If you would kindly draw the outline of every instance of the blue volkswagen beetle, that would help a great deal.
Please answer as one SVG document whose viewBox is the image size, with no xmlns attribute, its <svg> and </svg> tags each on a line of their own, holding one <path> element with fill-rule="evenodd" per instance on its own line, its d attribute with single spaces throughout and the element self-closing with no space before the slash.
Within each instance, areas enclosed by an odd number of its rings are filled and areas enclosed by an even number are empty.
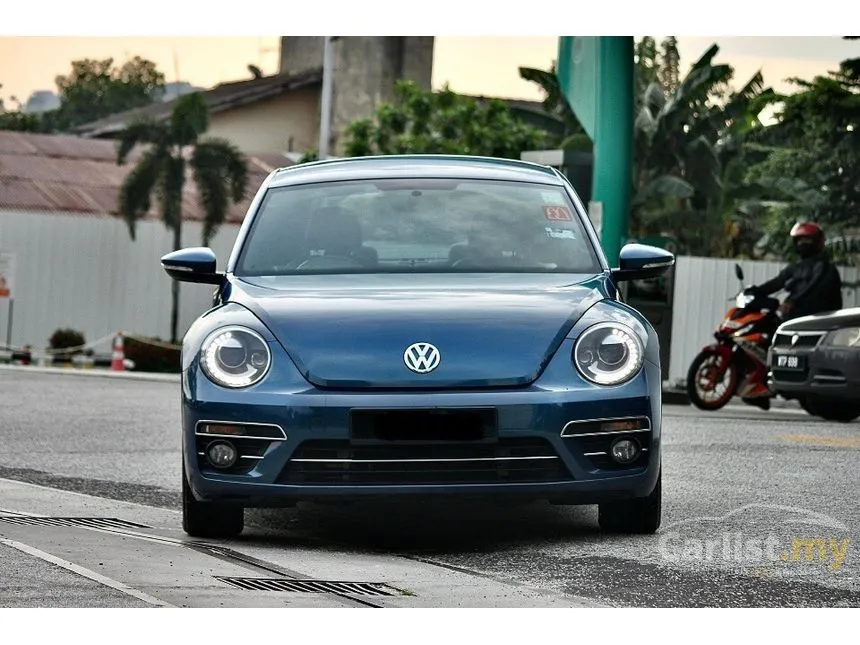
<svg viewBox="0 0 860 645">
<path fill-rule="evenodd" d="M 193 323 L 183 339 L 182 358 L 183 527 L 189 536 L 232 537 L 244 529 L 244 508 L 377 497 L 454 496 L 545 499 L 557 504 L 598 504 L 602 531 L 650 534 L 659 528 L 661 513 L 661 376 L 657 333 L 642 315 L 620 300 L 618 281 L 659 276 L 675 262 L 672 253 L 639 244 L 623 247 L 617 269 L 609 266 L 579 198 L 566 178 L 554 169 L 520 161 L 460 156 L 419 155 L 354 158 L 310 163 L 273 171 L 259 188 L 223 272 L 216 271 L 216 258 L 209 248 L 187 248 L 162 257 L 162 267 L 175 280 L 217 285 L 213 306 Z"/>
</svg>

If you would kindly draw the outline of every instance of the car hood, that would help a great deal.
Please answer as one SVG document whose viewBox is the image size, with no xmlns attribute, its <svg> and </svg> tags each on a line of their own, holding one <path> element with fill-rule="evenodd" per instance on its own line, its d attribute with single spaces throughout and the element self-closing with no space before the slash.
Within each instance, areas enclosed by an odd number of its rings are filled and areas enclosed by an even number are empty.
<svg viewBox="0 0 860 645">
<path fill-rule="evenodd" d="M 860 325 L 860 307 L 855 307 L 801 317 L 784 323 L 780 327 L 780 331 L 786 332 L 809 331 L 827 331 L 847 326 L 853 326 Z"/>
<path fill-rule="evenodd" d="M 305 378 L 318 387 L 358 389 L 393 388 L 443 389 L 526 385 L 538 377 L 577 319 L 594 303 L 606 297 L 603 275 L 572 275 L 382 275 L 302 276 L 233 279 L 229 300 L 238 302 L 253 312 L 277 338 Z M 409 346 L 416 343 L 433 343 L 441 357 L 437 368 L 427 373 L 416 373 L 405 366 L 404 355 Z"/>
</svg>

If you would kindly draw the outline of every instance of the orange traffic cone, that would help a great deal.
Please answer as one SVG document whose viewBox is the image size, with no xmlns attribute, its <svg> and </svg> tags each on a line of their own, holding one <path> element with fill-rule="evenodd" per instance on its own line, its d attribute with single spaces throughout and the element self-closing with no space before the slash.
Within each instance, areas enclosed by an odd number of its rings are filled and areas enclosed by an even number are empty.
<svg viewBox="0 0 860 645">
<path fill-rule="evenodd" d="M 125 361 L 123 339 L 122 332 L 118 332 L 114 339 L 112 356 L 111 369 L 113 371 L 125 371 Z"/>
</svg>

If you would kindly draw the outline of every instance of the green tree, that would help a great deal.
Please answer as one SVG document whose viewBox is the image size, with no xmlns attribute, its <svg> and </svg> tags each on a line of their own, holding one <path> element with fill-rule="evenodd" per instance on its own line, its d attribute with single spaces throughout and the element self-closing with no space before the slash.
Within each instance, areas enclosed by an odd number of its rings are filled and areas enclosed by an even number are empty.
<svg viewBox="0 0 860 645">
<path fill-rule="evenodd" d="M 676 235 L 684 251 L 708 255 L 726 253 L 734 227 L 738 201 L 745 196 L 747 187 L 743 185 L 744 145 L 749 134 L 762 126 L 758 117 L 765 106 L 776 98 L 772 90 L 765 88 L 762 75 L 758 71 L 739 91 L 725 92 L 734 70 L 728 64 L 714 64 L 713 60 L 720 48 L 715 44 L 695 62 L 674 93 L 667 99 L 661 84 L 652 84 L 646 91 L 635 125 L 635 191 L 631 227 L 634 233 L 651 234 L 667 230 Z"/>
<path fill-rule="evenodd" d="M 173 234 L 174 249 L 181 249 L 182 219 L 182 196 L 189 169 L 195 183 L 204 215 L 202 230 L 202 244 L 207 245 L 224 220 L 231 200 L 236 204 L 244 198 L 248 179 L 247 162 L 241 152 L 230 142 L 217 138 L 200 138 L 209 128 L 209 108 L 200 92 L 181 96 L 177 101 L 169 121 L 141 120 L 130 124 L 121 134 L 117 150 L 117 163 L 123 165 L 131 151 L 140 143 L 147 148 L 120 187 L 118 213 L 127 223 L 131 239 L 135 239 L 135 223 L 150 211 L 153 195 L 157 201 L 162 221 Z M 172 283 L 171 341 L 177 343 L 179 289 L 177 281 Z"/>
<path fill-rule="evenodd" d="M 520 67 L 519 72 L 521 78 L 535 83 L 540 86 L 545 95 L 542 104 L 544 110 L 562 124 L 562 134 L 560 138 L 547 142 L 554 148 L 566 150 L 579 150 L 589 152 L 593 149 L 591 140 L 585 132 L 562 91 L 556 71 L 555 62 L 548 71 L 534 68 Z"/>
<path fill-rule="evenodd" d="M 860 208 L 860 98 L 853 75 L 847 65 L 841 65 L 839 71 L 807 81 L 792 79 L 800 91 L 782 98 L 782 110 L 776 115 L 778 122 L 761 135 L 760 141 L 769 151 L 765 159 L 749 169 L 748 180 L 768 187 L 767 198 L 772 202 L 768 211 L 768 239 L 764 240 L 766 249 L 779 254 L 786 252 L 786 232 L 797 219 L 813 219 L 825 227 L 831 235 L 838 236 L 857 225 Z"/>
<path fill-rule="evenodd" d="M 396 86 L 396 99 L 394 103 L 380 105 L 373 118 L 356 120 L 347 127 L 346 156 L 364 156 L 376 154 L 430 154 L 434 153 L 479 155 L 507 158 L 519 158 L 522 151 L 543 148 L 547 135 L 541 130 L 525 124 L 513 115 L 505 103 L 498 100 L 481 101 L 454 93 L 447 86 L 438 92 L 424 91 L 410 81 L 399 81 Z"/>
<path fill-rule="evenodd" d="M 677 39 L 673 36 L 669 36 L 661 42 L 659 64 L 659 68 L 657 72 L 658 81 L 667 97 L 675 94 L 678 90 L 680 86 L 680 55 L 677 46 Z"/>
<path fill-rule="evenodd" d="M 22 112 L 19 104 L 17 110 L 0 114 L 0 129 L 36 132 L 65 132 L 79 125 L 134 108 L 145 106 L 158 99 L 164 88 L 164 75 L 158 71 L 154 63 L 137 56 L 118 66 L 111 57 L 103 60 L 85 59 L 72 61 L 69 74 L 57 76 L 55 80 L 59 94 L 60 105 L 58 109 L 39 114 L 29 115 Z"/>
<path fill-rule="evenodd" d="M 69 128 L 127 110 L 147 105 L 156 99 L 164 89 L 164 76 L 151 61 L 136 56 L 117 67 L 112 58 L 101 60 L 85 59 L 71 62 L 71 73 L 56 78 L 61 104 L 60 111 L 63 117 L 63 126 Z"/>
<path fill-rule="evenodd" d="M 640 107 L 639 102 L 645 94 L 645 90 L 653 83 L 658 83 L 661 64 L 656 42 L 654 38 L 650 36 L 645 36 L 635 43 L 634 50 L 634 55 L 636 90 L 635 96 L 637 101 L 636 110 Z"/>
<path fill-rule="evenodd" d="M 740 207 L 753 191 L 744 182 L 746 140 L 749 134 L 761 126 L 758 116 L 766 104 L 776 99 L 772 90 L 764 88 L 762 75 L 758 72 L 737 92 L 731 92 L 732 66 L 713 64 L 719 49 L 715 44 L 705 52 L 682 80 L 678 79 L 679 58 L 674 36 L 664 40 L 659 54 L 653 37 L 644 37 L 635 44 L 634 57 L 637 86 L 643 88 L 636 100 L 631 236 L 642 237 L 669 232 L 678 237 L 684 251 L 706 254 L 718 254 L 731 251 L 738 221 L 743 222 L 754 216 Z M 545 91 L 544 107 L 558 118 L 567 122 L 571 131 L 579 124 L 560 88 L 554 68 L 548 71 L 520 68 L 521 76 L 540 85 Z"/>
</svg>

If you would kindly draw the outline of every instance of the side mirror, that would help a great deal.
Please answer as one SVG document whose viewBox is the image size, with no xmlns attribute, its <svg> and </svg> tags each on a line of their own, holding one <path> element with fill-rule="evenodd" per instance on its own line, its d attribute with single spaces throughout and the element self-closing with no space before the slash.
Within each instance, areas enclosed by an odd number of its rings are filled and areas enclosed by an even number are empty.
<svg viewBox="0 0 860 645">
<path fill-rule="evenodd" d="M 627 244 L 621 249 L 619 257 L 619 267 L 612 269 L 611 274 L 616 281 L 622 281 L 650 279 L 663 275 L 675 262 L 675 256 L 667 251 L 653 246 L 638 244 Z"/>
<path fill-rule="evenodd" d="M 165 255 L 161 259 L 161 266 L 172 279 L 185 282 L 212 284 L 222 284 L 225 274 L 216 272 L 217 259 L 211 248 L 201 247 L 196 247 L 178 250 Z"/>
<path fill-rule="evenodd" d="M 738 264 L 736 262 L 735 267 L 735 273 L 737 278 L 742 282 L 744 281 L 744 273 L 742 267 Z"/>
</svg>

